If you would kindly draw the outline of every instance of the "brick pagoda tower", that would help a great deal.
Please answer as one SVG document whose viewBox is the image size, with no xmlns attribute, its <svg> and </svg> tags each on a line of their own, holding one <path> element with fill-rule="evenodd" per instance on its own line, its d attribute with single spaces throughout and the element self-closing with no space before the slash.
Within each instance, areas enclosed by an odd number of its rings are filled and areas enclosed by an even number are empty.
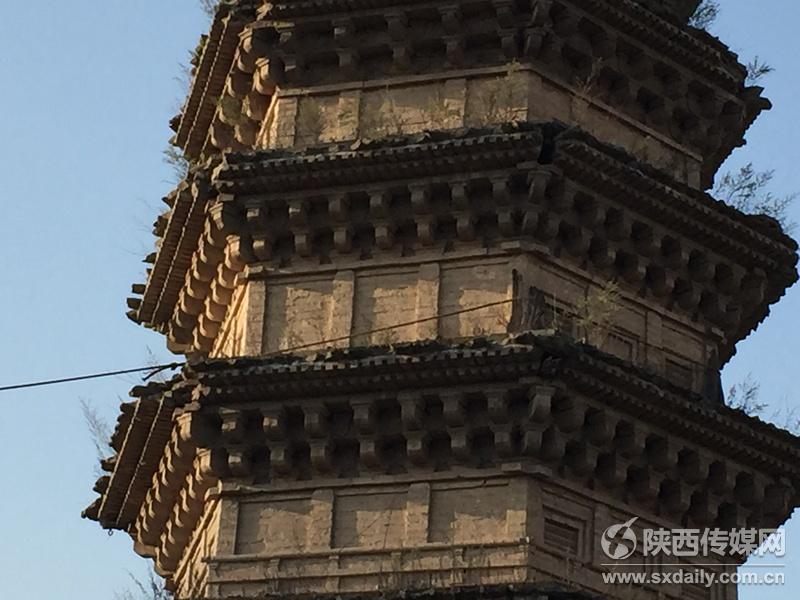
<svg viewBox="0 0 800 600">
<path fill-rule="evenodd" d="M 356 594 L 393 598 L 425 592 L 429 597 L 569 597 L 574 592 L 637 600 L 733 600 L 736 586 L 608 587 L 600 538 L 608 526 L 639 517 L 636 528 L 771 528 L 785 522 L 800 499 L 800 443 L 796 437 L 723 405 L 718 371 L 796 279 L 797 246 L 771 218 L 743 214 L 705 194 L 720 166 L 769 102 L 745 80 L 747 71 L 721 42 L 686 24 L 698 0 L 276 0 L 223 1 L 195 56 L 194 82 L 182 113 L 173 122 L 174 142 L 193 164 L 155 224 L 156 248 L 146 280 L 128 301 L 132 320 L 163 333 L 169 348 L 190 362 L 172 381 L 137 387 L 121 411 L 96 502 L 84 513 L 106 528 L 126 531 L 180 599 Z M 719 572 L 733 572 L 729 557 L 716 557 Z"/>
</svg>

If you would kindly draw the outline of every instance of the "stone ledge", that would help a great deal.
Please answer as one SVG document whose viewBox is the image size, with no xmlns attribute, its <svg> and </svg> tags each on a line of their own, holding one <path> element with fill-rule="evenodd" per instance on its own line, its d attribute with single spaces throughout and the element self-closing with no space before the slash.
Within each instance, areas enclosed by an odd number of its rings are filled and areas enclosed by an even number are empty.
<svg viewBox="0 0 800 600">
<path fill-rule="evenodd" d="M 384 591 L 350 594 L 308 594 L 295 596 L 299 600 L 450 600 L 454 599 L 459 600 L 604 600 L 601 596 L 570 590 L 562 584 L 554 582 L 548 583 L 467 587 L 455 587 L 448 589 L 399 590 L 394 593 Z M 214 600 L 285 600 L 286 594 L 267 594 L 255 597 L 230 596 Z"/>
</svg>

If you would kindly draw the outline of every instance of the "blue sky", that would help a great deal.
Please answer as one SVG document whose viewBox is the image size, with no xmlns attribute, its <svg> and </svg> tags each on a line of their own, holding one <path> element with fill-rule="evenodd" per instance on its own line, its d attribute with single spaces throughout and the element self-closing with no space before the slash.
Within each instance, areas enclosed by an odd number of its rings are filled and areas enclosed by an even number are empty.
<svg viewBox="0 0 800 600">
<path fill-rule="evenodd" d="M 144 281 L 141 258 L 153 248 L 149 228 L 169 187 L 170 171 L 160 157 L 169 136 L 168 122 L 180 103 L 179 67 L 208 23 L 195 0 L 75 0 L 7 3 L 0 21 L 0 164 L 2 219 L 0 285 L 0 384 L 143 365 L 148 362 L 148 347 L 160 360 L 171 360 L 160 338 L 126 320 L 124 302 L 132 282 Z M 126 534 L 107 536 L 96 524 L 80 520 L 80 512 L 92 499 L 94 451 L 81 416 L 80 399 L 88 399 L 111 421 L 134 379 L 114 379 L 1 394 L 0 452 L 0 566 L 5 598 L 105 600 L 129 586 L 128 571 L 143 574 L 147 566 L 135 556 Z M 746 58 L 759 55 L 777 69 L 764 83 L 776 107 L 750 131 L 748 146 L 734 154 L 729 169 L 753 160 L 757 167 L 776 169 L 775 193 L 800 191 L 796 140 L 800 139 L 800 37 L 795 34 L 800 7 L 792 0 L 723 0 L 723 15 L 713 30 Z M 762 383 L 762 398 L 778 406 L 800 406 L 794 384 L 800 348 L 800 288 L 794 288 L 757 333 L 743 343 L 724 375 L 729 386 L 751 374 Z M 800 551 L 800 516 L 788 526 L 790 569 L 787 587 L 741 589 L 742 600 L 786 600 L 800 596 Z M 800 222 L 800 203 L 793 208 L 793 220 Z"/>
</svg>

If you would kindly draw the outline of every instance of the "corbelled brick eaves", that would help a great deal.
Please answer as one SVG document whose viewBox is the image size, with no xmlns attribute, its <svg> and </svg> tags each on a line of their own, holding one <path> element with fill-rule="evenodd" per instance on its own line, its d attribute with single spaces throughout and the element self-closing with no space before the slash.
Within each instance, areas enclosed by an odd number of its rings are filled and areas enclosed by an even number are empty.
<svg viewBox="0 0 800 600">
<path fill-rule="evenodd" d="M 491 128 L 432 132 L 377 141 L 325 147 L 297 153 L 282 150 L 227 154 L 209 181 L 206 172 L 198 171 L 177 191 L 143 298 L 128 301 L 139 308 L 130 312 L 132 319 L 165 332 L 178 318 L 185 330 L 187 319 L 179 316 L 178 302 L 190 269 L 216 270 L 216 265 L 195 266 L 201 235 L 210 220 L 208 210 L 218 195 L 226 196 L 226 208 L 235 212 L 236 199 L 311 189 L 320 190 L 345 183 L 394 181 L 505 168 L 516 169 L 525 164 L 556 167 L 564 178 L 648 218 L 696 244 L 764 279 L 764 295 L 729 334 L 729 344 L 722 359 L 732 356 L 735 342 L 749 334 L 767 316 L 769 309 L 797 279 L 797 245 L 774 220 L 763 216 L 747 215 L 635 159 L 621 149 L 598 142 L 589 135 L 562 125 L 525 123 Z M 245 230 L 233 233 L 248 235 Z"/>
<path fill-rule="evenodd" d="M 111 474 L 100 478 L 105 489 L 101 497 L 83 512 L 84 516 L 97 520 L 106 528 L 118 523 L 131 523 L 136 517 L 173 427 L 173 404 L 168 391 L 170 386 L 154 384 L 146 388 L 136 388 L 132 394 L 137 400 L 122 405 L 122 415 L 112 438 L 112 448 L 117 452 L 112 458 L 101 462 L 102 468 Z"/>
<path fill-rule="evenodd" d="M 194 74 L 188 97 L 177 123 L 174 144 L 183 149 L 187 157 L 194 159 L 198 158 L 207 138 L 209 128 L 217 109 L 218 102 L 231 69 L 240 35 L 247 24 L 254 20 L 256 2 L 252 0 L 224 0 L 219 5 L 214 16 L 210 32 L 205 40 Z"/>
<path fill-rule="evenodd" d="M 566 338 L 525 334 L 503 341 L 479 338 L 467 344 L 449 346 L 435 342 L 342 350 L 309 357 L 289 356 L 194 362 L 169 383 L 134 389 L 136 413 L 117 452 L 111 477 L 99 485 L 100 499 L 84 512 L 85 517 L 100 521 L 105 528 L 129 529 L 157 467 L 153 458 L 160 455 L 181 407 L 247 404 L 273 397 L 281 399 L 339 397 L 390 391 L 414 390 L 515 381 L 532 378 L 606 400 L 609 407 L 647 423 L 667 429 L 701 447 L 707 447 L 762 474 L 788 481 L 795 490 L 800 490 L 800 437 L 675 385 L 652 372 Z"/>
<path fill-rule="evenodd" d="M 186 273 L 190 266 L 192 254 L 196 251 L 206 218 L 206 209 L 210 196 L 209 184 L 204 172 L 199 172 L 180 184 L 170 197 L 171 209 L 166 215 L 166 223 L 159 237 L 157 254 L 140 301 L 131 298 L 127 304 L 134 309 L 128 314 L 134 321 L 148 324 L 155 327 L 169 319 L 184 283 Z"/>
<path fill-rule="evenodd" d="M 278 191 L 310 189 L 321 186 L 331 186 L 344 181 L 361 183 L 469 172 L 474 169 L 484 170 L 494 168 L 512 167 L 518 163 L 539 160 L 546 135 L 545 126 L 521 124 L 507 128 L 465 129 L 448 132 L 432 132 L 370 142 L 358 142 L 351 145 L 307 152 L 303 154 L 269 151 L 227 154 L 215 177 L 215 184 L 220 193 L 233 194 L 253 194 Z"/>
<path fill-rule="evenodd" d="M 569 8 L 576 14 L 586 14 L 594 20 L 623 33 L 623 37 L 670 59 L 675 64 L 694 73 L 699 80 L 715 86 L 736 98 L 743 107 L 743 119 L 733 127 L 724 127 L 720 144 L 704 159 L 703 184 L 710 187 L 717 169 L 737 146 L 741 146 L 744 134 L 761 112 L 771 107 L 769 101 L 761 97 L 762 87 L 746 87 L 746 68 L 738 62 L 738 57 L 716 38 L 686 25 L 683 13 L 686 9 L 652 10 L 655 5 L 629 0 L 587 0 Z M 263 3 L 247 1 L 224 3 L 216 17 L 209 37 L 199 61 L 192 87 L 183 112 L 177 121 L 175 143 L 186 151 L 189 158 L 198 159 L 204 154 L 219 152 L 207 141 L 214 138 L 214 128 L 225 129 L 230 125 L 229 119 L 220 116 L 219 105 L 226 97 L 224 90 L 227 79 L 239 81 L 242 77 L 236 66 L 237 47 L 241 53 L 247 31 L 283 28 L 297 19 L 324 19 L 334 15 L 347 16 L 366 11 L 382 11 L 415 3 L 392 0 L 316 0 L 308 2 Z M 259 58 L 279 66 L 286 58 L 278 48 L 269 49 L 273 43 L 262 41 L 255 57 L 251 49 L 247 53 L 247 61 L 252 63 Z M 251 147 L 252 132 L 246 136 L 247 141 L 230 132 L 221 136 L 235 147 Z M 247 116 L 258 120 L 245 129 L 257 129 L 263 116 L 260 109 Z M 280 75 L 268 86 L 281 85 Z M 274 32 L 266 38 L 273 40 L 279 36 Z M 253 75 L 247 72 L 245 80 Z"/>
</svg>

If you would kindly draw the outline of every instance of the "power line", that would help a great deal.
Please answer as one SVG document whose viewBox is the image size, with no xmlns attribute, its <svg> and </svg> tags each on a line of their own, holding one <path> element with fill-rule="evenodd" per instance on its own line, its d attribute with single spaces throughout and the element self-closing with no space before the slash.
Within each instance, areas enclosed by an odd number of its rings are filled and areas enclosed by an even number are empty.
<svg viewBox="0 0 800 600">
<path fill-rule="evenodd" d="M 494 307 L 511 303 L 516 300 L 512 298 L 446 313 L 388 326 L 342 336 L 299 345 L 285 349 L 261 355 L 262 358 L 270 358 L 292 353 L 320 346 L 324 346 L 406 327 Z M 104 372 L 94 374 L 77 376 L 4 386 L 0 386 L 0 392 L 19 390 L 112 377 L 122 375 L 148 372 L 146 380 L 163 371 L 179 368 L 187 362 L 175 362 L 167 364 Z"/>
<path fill-rule="evenodd" d="M 164 370 L 177 368 L 186 363 L 169 363 L 171 364 L 144 367 L 77 376 L 12 385 L 0 387 L 0 392 L 32 388 L 75 382 L 89 380 L 112 377 L 121 375 L 138 373 L 150 371 L 151 375 Z"/>
<path fill-rule="evenodd" d="M 434 321 L 484 309 L 496 307 L 514 302 L 517 299 L 513 298 L 485 304 L 456 311 L 418 319 L 406 322 L 378 328 L 362 332 L 353 333 L 338 337 L 300 345 L 283 350 L 275 351 L 261 356 L 265 358 L 278 356 L 312 348 L 323 345 L 333 344 L 339 342 L 352 340 L 358 338 L 416 325 L 422 323 Z"/>
<path fill-rule="evenodd" d="M 440 314 L 361 332 L 352 333 L 337 337 L 303 344 L 249 358 L 272 358 L 297 352 L 321 346 L 325 346 L 412 326 L 419 324 L 457 316 L 468 313 L 505 305 L 520 300 L 518 297 L 503 300 Z M 184 361 L 165 364 L 92 374 L 4 386 L 0 386 L 0 393 L 10 391 L 55 385 L 90 380 L 112 377 L 127 374 L 148 373 L 143 380 L 148 380 L 160 372 L 179 368 L 187 363 Z M 637 340 L 636 344 L 649 348 L 664 349 L 642 340 Z M 703 363 L 687 359 L 696 366 L 707 367 Z"/>
</svg>

